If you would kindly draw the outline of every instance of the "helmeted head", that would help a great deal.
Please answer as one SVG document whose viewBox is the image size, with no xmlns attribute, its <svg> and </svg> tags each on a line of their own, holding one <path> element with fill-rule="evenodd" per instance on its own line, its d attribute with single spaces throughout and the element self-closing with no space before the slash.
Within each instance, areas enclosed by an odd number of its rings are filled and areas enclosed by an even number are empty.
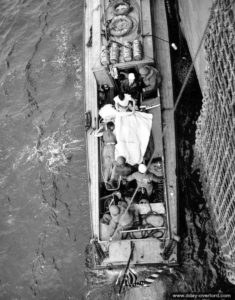
<svg viewBox="0 0 235 300">
<path fill-rule="evenodd" d="M 152 160 L 152 164 L 153 164 L 158 168 L 162 168 L 162 158 L 161 157 L 157 157 Z"/>
<path fill-rule="evenodd" d="M 134 82 L 135 78 L 135 77 L 134 73 L 129 73 L 128 76 L 129 83 L 132 84 Z"/>
<path fill-rule="evenodd" d="M 127 162 L 126 161 L 125 157 L 121 156 L 120 156 L 118 157 L 117 157 L 116 161 L 118 165 L 123 165 Z"/>
<path fill-rule="evenodd" d="M 123 100 L 125 98 L 125 94 L 123 92 L 119 92 L 118 96 L 120 100 Z"/>
<path fill-rule="evenodd" d="M 103 215 L 102 219 L 102 223 L 109 225 L 111 218 L 111 216 L 110 215 L 106 213 L 106 214 Z"/>
<path fill-rule="evenodd" d="M 138 171 L 142 174 L 146 173 L 147 169 L 146 165 L 142 164 L 141 163 L 138 167 Z"/>
<path fill-rule="evenodd" d="M 119 206 L 113 205 L 112 204 L 109 208 L 110 213 L 112 217 L 115 217 L 119 215 L 120 214 L 120 210 Z"/>
<path fill-rule="evenodd" d="M 109 85 L 105 84 L 100 87 L 105 91 L 109 91 L 110 89 Z"/>
<path fill-rule="evenodd" d="M 143 200 L 142 198 L 139 202 L 139 204 L 148 204 L 150 202 L 148 200 L 143 198 Z"/>
<path fill-rule="evenodd" d="M 113 194 L 116 195 L 119 200 L 120 198 L 121 200 L 122 196 L 121 192 L 118 191 Z"/>
<path fill-rule="evenodd" d="M 145 67 L 141 67 L 139 70 L 139 73 L 142 78 L 148 75 L 149 73 L 149 68 L 147 66 L 143 66 Z"/>
<path fill-rule="evenodd" d="M 230 270 L 226 270 L 226 274 L 228 279 L 228 281 L 234 285 L 235 285 L 235 276 L 234 272 L 233 272 Z"/>
<path fill-rule="evenodd" d="M 114 130 L 115 126 L 113 122 L 111 121 L 106 124 L 107 128 L 108 129 L 112 131 Z"/>
</svg>

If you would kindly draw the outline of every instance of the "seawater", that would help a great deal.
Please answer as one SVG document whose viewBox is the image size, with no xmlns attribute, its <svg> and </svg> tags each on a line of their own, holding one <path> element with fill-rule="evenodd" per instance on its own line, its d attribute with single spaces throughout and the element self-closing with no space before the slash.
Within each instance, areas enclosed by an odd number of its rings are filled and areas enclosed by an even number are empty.
<svg viewBox="0 0 235 300">
<path fill-rule="evenodd" d="M 83 78 L 82 70 L 83 58 L 82 54 L 83 14 L 84 1 L 78 0 L 0 0 L 0 191 L 0 299 L 26 299 L 82 299 L 84 288 L 84 249 L 90 236 L 84 127 L 83 120 L 84 103 Z"/>
</svg>

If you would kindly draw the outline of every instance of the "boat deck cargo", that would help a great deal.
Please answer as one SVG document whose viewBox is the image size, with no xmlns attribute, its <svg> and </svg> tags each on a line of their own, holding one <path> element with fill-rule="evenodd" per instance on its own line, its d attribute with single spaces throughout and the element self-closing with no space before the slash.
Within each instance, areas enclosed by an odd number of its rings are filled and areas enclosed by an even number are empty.
<svg viewBox="0 0 235 300">
<path fill-rule="evenodd" d="M 170 52 L 168 40 L 168 31 L 164 1 L 137 0 L 123 1 L 94 0 L 86 1 L 85 14 L 85 101 L 87 156 L 89 180 L 89 199 L 91 215 L 92 243 L 94 250 L 94 268 L 118 268 L 130 264 L 138 269 L 150 265 L 173 266 L 178 264 L 178 229 L 175 134 L 174 121 L 174 110 Z"/>
</svg>

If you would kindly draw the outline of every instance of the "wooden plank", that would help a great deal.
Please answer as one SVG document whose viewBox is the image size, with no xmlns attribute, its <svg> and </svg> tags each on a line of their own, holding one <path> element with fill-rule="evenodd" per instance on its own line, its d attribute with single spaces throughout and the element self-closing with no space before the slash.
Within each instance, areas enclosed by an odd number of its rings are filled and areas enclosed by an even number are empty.
<svg viewBox="0 0 235 300">
<path fill-rule="evenodd" d="M 162 252 L 162 242 L 157 239 L 145 239 L 141 240 L 133 240 L 135 246 L 133 255 L 132 264 L 146 264 L 163 263 L 164 261 L 160 253 Z M 106 263 L 111 262 L 122 265 L 126 263 L 129 257 L 130 251 L 130 240 L 120 240 L 122 241 L 117 241 L 110 243 L 109 250 L 109 259 L 106 260 Z"/>
<path fill-rule="evenodd" d="M 152 64 L 154 61 L 154 59 L 148 58 L 144 59 L 140 61 L 136 61 L 134 60 L 130 62 L 128 62 L 113 64 L 115 65 L 113 66 L 121 69 L 125 69 L 133 67 L 136 67 L 138 64 L 138 68 L 139 68 L 143 65 L 148 64 Z"/>
<path fill-rule="evenodd" d="M 140 6 L 142 14 L 142 23 L 143 21 L 142 30 L 142 34 L 144 50 L 144 58 L 147 59 L 154 59 L 153 43 L 152 32 L 152 28 L 151 9 L 150 0 L 142 0 L 140 4 Z"/>
<path fill-rule="evenodd" d="M 86 133 L 87 156 L 88 172 L 89 196 L 90 211 L 91 215 L 91 229 L 94 236 L 98 236 L 99 232 L 99 226 L 97 226 L 97 219 L 99 215 L 99 208 L 97 200 L 99 196 L 99 190 L 98 163 L 97 165 L 98 157 L 98 139 L 91 134 L 92 130 L 88 130 Z M 92 43 L 92 47 L 85 46 L 85 87 L 85 110 L 91 112 L 92 120 L 92 127 L 95 128 L 97 124 L 97 105 L 94 105 L 94 98 L 96 102 L 97 96 L 97 88 L 94 75 L 93 76 L 92 67 L 94 63 L 94 49 L 93 45 L 96 43 L 97 37 L 93 32 Z M 85 20 L 86 24 L 85 29 L 85 42 L 86 44 L 90 37 L 90 29 L 94 22 L 93 15 L 93 8 L 98 6 L 99 0 L 91 1 L 87 0 L 85 10 Z"/>
<path fill-rule="evenodd" d="M 177 233 L 178 231 L 177 217 L 178 213 L 177 200 L 177 189 L 176 166 L 176 148 L 174 110 L 174 102 L 173 93 L 172 76 L 171 65 L 170 48 L 169 44 L 156 38 L 154 41 L 155 55 L 157 65 L 162 77 L 162 82 L 160 90 L 160 93 L 162 101 L 162 112 L 163 126 L 165 158 L 167 179 L 167 191 L 169 202 L 170 218 L 171 228 L 172 232 Z M 168 41 L 169 39 L 166 15 L 165 6 L 164 1 L 161 0 L 151 1 L 154 15 L 154 22 L 153 33 L 157 36 Z"/>
<path fill-rule="evenodd" d="M 103 4 L 104 5 L 102 0 L 94 0 L 93 3 L 92 19 L 93 25 L 93 41 L 92 45 L 93 51 L 93 64 L 91 69 L 97 68 L 101 67 L 100 59 L 101 47 L 101 20 L 103 8 Z"/>
<path fill-rule="evenodd" d="M 159 39 L 154 38 L 155 57 L 159 71 L 162 76 L 162 81 L 160 93 L 163 99 L 163 109 L 169 109 L 174 107 L 173 99 L 172 74 L 171 67 L 171 61 L 169 44 Z M 160 0 L 150 2 L 154 4 L 151 5 L 153 16 L 152 16 L 154 21 L 153 24 L 153 34 L 160 38 L 165 39 L 163 40 L 169 41 L 167 22 L 166 16 L 165 5 L 164 1 Z"/>
<path fill-rule="evenodd" d="M 171 225 L 171 229 L 173 233 L 178 233 L 178 217 L 177 196 L 178 198 L 177 192 L 177 188 L 176 165 L 176 155 L 175 136 L 174 115 L 174 111 L 166 111 L 163 115 L 164 124 L 166 126 L 164 138 L 165 144 L 165 156 L 166 162 L 167 184 L 167 190 L 169 202 L 170 217 Z"/>
</svg>

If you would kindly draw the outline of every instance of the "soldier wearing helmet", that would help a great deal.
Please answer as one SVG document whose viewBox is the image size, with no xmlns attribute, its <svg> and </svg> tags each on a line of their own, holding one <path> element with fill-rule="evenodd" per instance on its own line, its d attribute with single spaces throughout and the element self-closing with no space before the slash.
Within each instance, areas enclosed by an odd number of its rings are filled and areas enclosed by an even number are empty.
<svg viewBox="0 0 235 300">
<path fill-rule="evenodd" d="M 160 180 L 153 174 L 148 172 L 147 169 L 146 165 L 142 164 L 140 164 L 138 168 L 138 172 L 135 172 L 127 177 L 126 179 L 127 181 L 131 181 L 136 180 L 137 184 L 139 188 L 143 188 L 146 190 L 148 197 L 152 195 L 153 189 L 153 181 L 157 182 Z"/>
<path fill-rule="evenodd" d="M 140 89 L 139 84 L 134 73 L 129 73 L 127 78 L 126 79 L 122 81 L 121 86 L 121 91 L 124 93 L 131 95 L 131 97 L 137 101 L 138 100 L 139 100 Z"/>
<path fill-rule="evenodd" d="M 161 77 L 159 71 L 155 68 L 151 66 L 145 65 L 147 66 L 144 66 L 139 69 L 139 73 L 142 80 L 143 85 L 143 89 L 142 90 L 144 94 L 144 95 L 149 96 L 153 93 L 157 91 L 157 88 L 159 88 L 161 81 Z"/>
<path fill-rule="evenodd" d="M 133 167 L 127 163 L 125 157 L 121 156 L 119 156 L 114 163 L 114 165 L 111 176 L 110 184 L 113 186 L 115 186 L 116 183 L 121 175 L 122 178 L 126 178 L 126 176 L 130 175 L 133 171 Z"/>
</svg>

